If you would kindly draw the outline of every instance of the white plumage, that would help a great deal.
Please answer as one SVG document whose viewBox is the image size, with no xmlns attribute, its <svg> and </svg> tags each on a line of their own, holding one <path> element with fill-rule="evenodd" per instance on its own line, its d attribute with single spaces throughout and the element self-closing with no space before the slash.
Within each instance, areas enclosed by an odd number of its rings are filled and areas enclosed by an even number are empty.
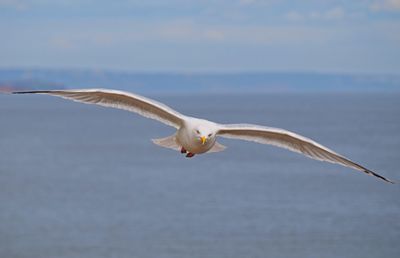
<svg viewBox="0 0 400 258">
<path fill-rule="evenodd" d="M 392 181 L 342 156 L 310 139 L 289 131 L 282 129 L 256 125 L 242 124 L 231 124 L 227 125 L 215 123 L 207 120 L 186 116 L 159 102 L 144 97 L 139 95 L 116 90 L 98 89 L 83 89 L 79 90 L 30 91 L 14 92 L 16 94 L 25 94 L 30 93 L 51 95 L 89 104 L 97 104 L 103 106 L 121 109 L 137 113 L 143 116 L 157 120 L 177 129 L 176 134 L 165 138 L 152 140 L 155 143 L 164 147 L 179 150 L 184 153 L 189 157 L 206 152 L 216 152 L 224 150 L 226 147 L 215 141 L 218 136 L 229 138 L 238 139 L 273 145 L 303 154 L 313 159 L 335 163 L 352 168 L 377 177 L 387 182 L 393 183 Z"/>
</svg>

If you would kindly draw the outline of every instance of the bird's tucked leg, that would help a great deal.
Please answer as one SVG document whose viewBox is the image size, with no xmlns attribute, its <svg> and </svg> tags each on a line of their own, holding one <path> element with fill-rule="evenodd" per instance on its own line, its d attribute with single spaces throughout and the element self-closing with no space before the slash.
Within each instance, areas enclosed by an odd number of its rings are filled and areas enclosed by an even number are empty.
<svg viewBox="0 0 400 258">
<path fill-rule="evenodd" d="M 188 158 L 190 158 L 194 156 L 196 154 L 188 152 L 186 156 Z"/>
<path fill-rule="evenodd" d="M 192 153 L 187 151 L 184 147 L 181 147 L 181 152 L 182 154 L 186 154 L 186 157 L 189 158 L 193 157 L 195 154 Z"/>
</svg>

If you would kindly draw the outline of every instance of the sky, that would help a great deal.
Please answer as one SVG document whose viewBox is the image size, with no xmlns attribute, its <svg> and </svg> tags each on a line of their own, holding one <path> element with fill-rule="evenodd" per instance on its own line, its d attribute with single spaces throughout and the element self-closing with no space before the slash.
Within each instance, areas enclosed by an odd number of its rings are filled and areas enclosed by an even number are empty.
<svg viewBox="0 0 400 258">
<path fill-rule="evenodd" d="M 400 74 L 400 0 L 230 0 L 121 0 L 117 1 L 85 0 L 0 0 L 0 68 L 100 69 L 145 72 L 297 72 L 384 74 Z"/>
</svg>

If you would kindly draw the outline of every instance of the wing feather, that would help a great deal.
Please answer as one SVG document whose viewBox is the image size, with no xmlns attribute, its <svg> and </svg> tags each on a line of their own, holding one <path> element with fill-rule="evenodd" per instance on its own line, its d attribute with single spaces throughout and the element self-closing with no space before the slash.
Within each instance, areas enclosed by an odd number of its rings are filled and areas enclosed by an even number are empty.
<svg viewBox="0 0 400 258">
<path fill-rule="evenodd" d="M 338 164 L 349 167 L 379 178 L 387 182 L 393 183 L 392 181 L 350 160 L 345 157 L 310 139 L 289 131 L 283 129 L 246 124 L 234 124 L 230 125 L 222 125 L 217 134 L 227 138 L 240 139 L 259 143 L 272 145 L 290 150 L 299 153 L 316 160 L 325 161 Z"/>
<path fill-rule="evenodd" d="M 157 120 L 171 126 L 178 128 L 182 125 L 184 119 L 184 115 L 161 103 L 135 94 L 116 90 L 98 89 L 81 89 L 79 90 L 61 90 L 39 91 L 30 91 L 12 92 L 15 94 L 26 94 L 30 93 L 37 94 L 44 94 L 57 96 L 75 101 L 89 104 L 93 104 L 125 110 L 137 113 L 145 117 Z"/>
</svg>

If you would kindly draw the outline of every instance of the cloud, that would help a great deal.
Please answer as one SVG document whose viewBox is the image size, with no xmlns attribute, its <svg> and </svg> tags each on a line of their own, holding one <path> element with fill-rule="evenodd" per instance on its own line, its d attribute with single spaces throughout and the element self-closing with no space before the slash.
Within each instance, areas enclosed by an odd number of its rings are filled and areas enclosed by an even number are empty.
<svg viewBox="0 0 400 258">
<path fill-rule="evenodd" d="M 239 0 L 239 4 L 244 5 L 248 5 L 252 4 L 256 2 L 256 0 Z"/>
<path fill-rule="evenodd" d="M 59 48 L 64 49 L 69 49 L 73 47 L 72 42 L 67 39 L 64 37 L 55 37 L 51 39 L 51 44 Z"/>
<path fill-rule="evenodd" d="M 226 40 L 226 28 L 223 26 L 218 26 L 206 25 L 195 23 L 190 20 L 179 20 L 166 23 L 156 23 L 149 25 L 142 25 L 146 27 L 146 29 L 141 31 L 139 35 L 137 33 L 130 35 L 132 36 L 127 35 L 128 39 L 133 41 L 152 40 L 157 40 L 173 42 L 209 42 L 207 43 L 220 42 Z"/>
<path fill-rule="evenodd" d="M 91 0 L 82 1 L 76 0 L 0 0 L 0 8 L 9 8 L 14 9 L 18 11 L 23 11 L 30 10 L 36 8 L 40 9 L 45 8 L 62 8 L 74 6 L 77 7 L 81 6 L 84 4 L 91 4 Z"/>
<path fill-rule="evenodd" d="M 165 62 L 167 55 L 177 66 L 186 67 L 178 62 L 184 59 L 190 64 L 195 65 L 197 59 L 205 67 L 217 67 L 213 60 L 220 59 L 223 66 L 230 67 L 234 60 L 246 59 L 249 65 L 256 68 L 270 61 L 261 61 L 260 55 L 269 56 L 265 53 L 274 55 L 277 60 L 283 55 L 282 68 L 295 55 L 307 65 L 311 63 L 307 58 L 307 53 L 323 53 L 325 58 L 318 59 L 323 63 L 335 62 L 340 58 L 350 62 L 358 58 L 367 62 L 356 63 L 361 67 L 370 67 L 393 70 L 399 67 L 398 49 L 400 38 L 398 17 L 389 11 L 400 10 L 400 0 L 365 0 L 355 1 L 333 0 L 313 0 L 299 1 L 277 0 L 206 0 L 202 1 L 188 0 L 173 0 L 169 1 L 157 0 L 142 1 L 138 0 L 122 0 L 112 6 L 104 0 L 0 0 L 1 13 L 6 14 L 0 17 L 0 33 L 8 37 L 3 37 L 0 52 L 0 64 L 24 64 L 28 63 L 48 65 L 56 64 L 65 65 L 75 64 L 93 66 L 101 65 L 119 67 L 137 62 L 139 68 L 143 64 L 158 67 L 170 67 Z M 379 22 L 386 22 L 377 27 L 372 26 Z M 16 10 L 27 10 L 15 15 Z M 242 64 L 243 69 L 247 69 L 247 64 Z M 375 58 L 382 61 L 375 64 Z M 358 55 L 351 55 L 354 50 Z M 378 14 L 373 11 L 383 12 Z M 317 61 L 318 55 L 314 54 Z"/>
<path fill-rule="evenodd" d="M 214 29 L 209 29 L 204 31 L 204 36 L 209 39 L 215 41 L 221 41 L 225 39 L 225 33 L 224 35 L 223 31 Z"/>
<path fill-rule="evenodd" d="M 158 34 L 162 37 L 166 39 L 179 39 L 177 40 L 184 39 L 189 39 L 197 36 L 198 34 L 195 30 L 195 28 L 189 23 L 178 23 L 176 24 L 170 24 L 163 26 L 158 27 L 160 28 L 152 28 L 150 32 Z"/>
<path fill-rule="evenodd" d="M 287 20 L 295 22 L 311 20 L 324 20 L 326 21 L 339 20 L 343 19 L 346 15 L 346 14 L 345 10 L 341 7 L 340 6 L 324 11 L 313 11 L 306 13 L 301 13 L 297 11 L 290 11 L 285 14 L 284 17 Z"/>
<path fill-rule="evenodd" d="M 206 25 L 193 23 L 182 25 L 172 24 L 157 25 L 147 30 L 148 35 L 142 35 L 142 38 L 147 36 L 161 41 L 165 40 L 183 43 L 204 43 L 211 44 L 215 43 L 249 45 L 259 45 L 290 44 L 293 42 L 303 43 L 304 42 L 318 42 L 330 39 L 329 31 L 319 28 L 314 28 L 303 26 L 290 25 L 282 26 L 254 25 L 247 26 L 243 25 Z"/>
<path fill-rule="evenodd" d="M 0 0 L 0 8 L 10 8 L 14 9 L 18 11 L 23 11 L 29 8 L 28 4 L 25 2 L 27 1 L 19 0 Z"/>
<path fill-rule="evenodd" d="M 340 19 L 342 19 L 345 15 L 345 13 L 342 7 L 336 7 L 327 11 L 324 15 L 325 18 L 329 20 Z"/>
<path fill-rule="evenodd" d="M 305 16 L 296 11 L 289 11 L 289 12 L 284 15 L 284 16 L 287 20 L 296 22 L 297 21 L 301 21 L 305 20 Z"/>
<path fill-rule="evenodd" d="M 109 22 L 108 20 L 85 23 L 55 23 L 41 31 L 42 41 L 48 42 L 51 48 L 63 51 L 77 50 L 82 48 L 91 47 L 102 49 L 112 49 L 131 48 L 132 46 L 157 42 L 161 45 L 185 45 L 189 46 L 201 44 L 209 46 L 235 45 L 248 46 L 265 46 L 298 43 L 320 43 L 330 39 L 332 40 L 332 31 L 319 27 L 312 27 L 296 25 L 217 25 L 202 23 L 198 23 L 188 20 L 180 20 L 171 22 L 137 23 L 123 19 L 118 22 L 114 20 Z M 38 27 L 32 30 L 37 31 Z"/>
<path fill-rule="evenodd" d="M 400 0 L 378 0 L 380 1 L 375 1 L 370 5 L 370 9 L 374 11 L 400 11 Z"/>
</svg>

